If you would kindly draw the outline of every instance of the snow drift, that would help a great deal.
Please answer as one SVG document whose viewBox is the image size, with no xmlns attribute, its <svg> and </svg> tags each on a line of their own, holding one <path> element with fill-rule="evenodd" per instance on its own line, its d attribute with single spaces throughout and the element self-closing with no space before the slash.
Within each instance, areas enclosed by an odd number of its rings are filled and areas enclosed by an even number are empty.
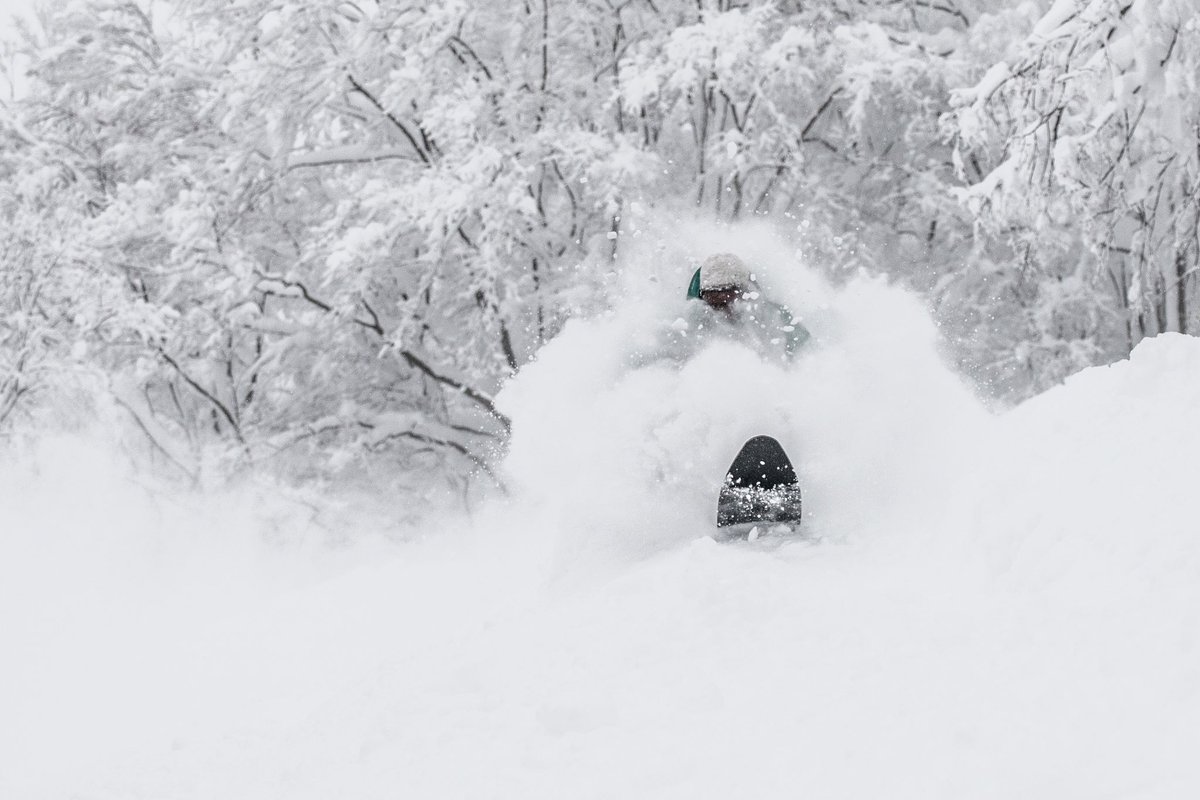
<svg viewBox="0 0 1200 800">
<path fill-rule="evenodd" d="M 858 282 L 844 291 L 788 286 L 820 345 L 786 370 L 717 346 L 684 366 L 625 370 L 620 343 L 636 338 L 638 305 L 596 322 L 571 325 L 504 396 L 516 428 L 509 470 L 516 498 L 470 526 L 456 522 L 418 542 L 362 535 L 351 508 L 313 523 L 300 506 L 254 494 L 204 505 L 139 489 L 102 457 L 55 446 L 5 467 L 0 482 L 7 518 L 0 541 L 0 795 L 16 797 L 796 797 L 1188 797 L 1200 790 L 1193 745 L 1199 713 L 1200 553 L 1192 506 L 1200 439 L 1200 340 L 1168 335 L 1141 344 L 1128 362 L 1088 371 L 1006 415 L 987 416 L 935 356 L 933 330 L 912 300 L 876 283 Z M 708 537 L 715 486 L 743 438 L 776 430 L 803 473 L 816 543 L 719 546 Z"/>
</svg>

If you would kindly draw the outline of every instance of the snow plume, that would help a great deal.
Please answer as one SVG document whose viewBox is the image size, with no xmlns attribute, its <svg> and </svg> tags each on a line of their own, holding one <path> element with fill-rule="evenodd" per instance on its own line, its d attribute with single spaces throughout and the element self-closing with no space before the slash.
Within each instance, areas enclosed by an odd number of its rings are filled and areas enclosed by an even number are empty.
<svg viewBox="0 0 1200 800">
<path fill-rule="evenodd" d="M 503 392 L 499 402 L 515 423 L 507 472 L 539 529 L 557 531 L 563 551 L 635 557 L 715 532 L 715 498 L 730 462 L 746 439 L 761 433 L 777 437 L 795 462 L 804 487 L 808 530 L 818 537 L 886 536 L 901 514 L 927 514 L 983 422 L 983 411 L 937 353 L 936 330 L 914 297 L 865 276 L 835 290 L 799 254 L 764 227 L 657 223 L 632 219 L 619 266 L 612 312 L 599 319 L 573 320 Z M 713 252 L 732 252 L 746 260 L 767 298 L 785 303 L 813 335 L 791 363 L 770 359 L 732 342 L 714 342 L 683 363 L 652 358 L 658 339 L 686 310 L 686 289 L 694 267 Z"/>
</svg>

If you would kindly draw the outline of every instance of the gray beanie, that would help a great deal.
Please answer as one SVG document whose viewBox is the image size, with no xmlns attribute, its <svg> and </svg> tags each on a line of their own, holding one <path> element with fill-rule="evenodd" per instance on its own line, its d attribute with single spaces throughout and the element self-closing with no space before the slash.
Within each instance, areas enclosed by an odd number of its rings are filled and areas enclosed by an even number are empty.
<svg viewBox="0 0 1200 800">
<path fill-rule="evenodd" d="M 734 287 L 746 289 L 753 285 L 754 277 L 750 270 L 738 256 L 728 253 L 720 253 L 709 256 L 700 266 L 700 290 Z"/>
</svg>

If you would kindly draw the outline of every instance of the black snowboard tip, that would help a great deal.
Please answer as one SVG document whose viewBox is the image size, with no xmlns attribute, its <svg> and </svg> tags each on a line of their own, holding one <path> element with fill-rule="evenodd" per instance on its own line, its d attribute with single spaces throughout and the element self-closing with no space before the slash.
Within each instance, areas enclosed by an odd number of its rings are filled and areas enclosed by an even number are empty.
<svg viewBox="0 0 1200 800">
<path fill-rule="evenodd" d="M 779 442 L 770 436 L 758 436 L 749 440 L 738 454 L 728 472 L 718 500 L 717 527 L 744 526 L 760 523 L 800 523 L 802 507 L 801 491 L 794 468 Z"/>
<path fill-rule="evenodd" d="M 739 487 L 755 487 L 768 490 L 784 485 L 792 485 L 798 482 L 794 468 L 779 442 L 770 436 L 761 435 L 752 438 L 746 442 L 729 468 L 726 479 L 727 484 Z"/>
</svg>

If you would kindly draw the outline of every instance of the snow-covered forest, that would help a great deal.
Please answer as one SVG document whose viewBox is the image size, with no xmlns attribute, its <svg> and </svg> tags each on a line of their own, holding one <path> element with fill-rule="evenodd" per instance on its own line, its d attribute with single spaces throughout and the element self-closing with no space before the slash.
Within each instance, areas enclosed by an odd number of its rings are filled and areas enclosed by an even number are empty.
<svg viewBox="0 0 1200 800">
<path fill-rule="evenodd" d="M 1011 0 L 571 0 L 388 2 L 228 0 L 48 2 L 5 60 L 19 71 L 2 116 L 3 281 L 0 288 L 0 419 L 11 433 L 70 396 L 86 406 L 102 400 L 161 469 L 201 485 L 255 468 L 307 482 L 341 476 L 383 481 L 428 498 L 490 489 L 511 425 L 494 401 L 497 390 L 573 317 L 589 317 L 627 301 L 616 272 L 646 270 L 645 259 L 669 263 L 680 286 L 704 252 L 682 232 L 690 225 L 730 226 L 727 247 L 739 246 L 739 224 L 752 220 L 795 254 L 787 269 L 816 271 L 836 284 L 865 271 L 918 293 L 939 323 L 946 353 L 988 398 L 1011 404 L 1052 386 L 1080 368 L 1124 357 L 1144 336 L 1196 326 L 1199 29 L 1190 0 Z M 633 248 L 637 236 L 654 238 L 657 248 Z"/>
</svg>

